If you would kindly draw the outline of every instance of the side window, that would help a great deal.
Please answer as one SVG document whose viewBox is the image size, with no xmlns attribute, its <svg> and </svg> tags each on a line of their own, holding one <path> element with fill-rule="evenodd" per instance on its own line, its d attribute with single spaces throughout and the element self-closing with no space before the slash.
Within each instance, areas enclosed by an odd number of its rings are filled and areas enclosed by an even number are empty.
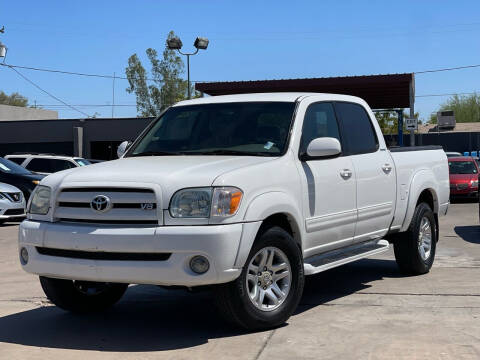
<svg viewBox="0 0 480 360">
<path fill-rule="evenodd" d="M 321 137 L 332 137 L 336 138 L 341 142 L 338 125 L 336 118 L 334 109 L 332 103 L 323 102 L 321 103 L 316 103 L 309 106 L 306 112 L 303 124 L 300 152 L 302 153 L 306 152 L 308 145 L 313 139 Z"/>
<path fill-rule="evenodd" d="M 15 158 L 11 158 L 7 159 L 9 160 L 16 163 L 16 164 L 21 165 L 26 158 L 14 157 Z"/>
<path fill-rule="evenodd" d="M 369 116 L 364 108 L 360 104 L 337 102 L 339 103 L 335 103 L 335 108 L 339 117 L 340 122 L 342 126 L 347 153 L 350 155 L 374 152 L 378 149 L 378 140 Z"/>
<path fill-rule="evenodd" d="M 74 165 L 69 161 L 65 160 L 51 159 L 52 165 L 52 172 L 56 172 L 72 168 Z"/>
<path fill-rule="evenodd" d="M 26 167 L 27 169 L 31 171 L 38 172 L 50 173 L 54 172 L 52 168 L 51 160 L 49 159 L 35 158 L 30 161 Z"/>
</svg>

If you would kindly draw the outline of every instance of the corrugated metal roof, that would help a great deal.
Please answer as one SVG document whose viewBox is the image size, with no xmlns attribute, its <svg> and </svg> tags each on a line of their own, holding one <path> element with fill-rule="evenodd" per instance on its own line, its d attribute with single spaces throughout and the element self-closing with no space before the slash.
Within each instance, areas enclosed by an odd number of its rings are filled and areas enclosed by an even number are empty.
<svg viewBox="0 0 480 360">
<path fill-rule="evenodd" d="M 195 83 L 195 89 L 212 96 L 221 95 L 252 93 L 277 92 L 308 92 L 331 93 L 350 95 L 357 96 L 364 99 L 373 109 L 406 108 L 410 106 L 410 87 L 414 82 L 414 73 L 407 74 L 396 74 L 376 75 L 333 77 L 293 79 L 242 81 Z"/>
</svg>

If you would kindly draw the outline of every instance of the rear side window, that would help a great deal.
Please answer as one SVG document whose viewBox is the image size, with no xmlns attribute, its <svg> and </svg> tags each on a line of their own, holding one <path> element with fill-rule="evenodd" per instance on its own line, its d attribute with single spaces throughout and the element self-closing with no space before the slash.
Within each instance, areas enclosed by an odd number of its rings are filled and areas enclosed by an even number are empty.
<svg viewBox="0 0 480 360">
<path fill-rule="evenodd" d="M 76 166 L 73 163 L 67 160 L 65 160 L 51 159 L 53 172 L 61 171 L 64 170 L 69 169 Z"/>
<path fill-rule="evenodd" d="M 35 172 L 52 173 L 63 170 L 69 169 L 75 166 L 75 165 L 65 160 L 51 159 L 33 158 L 26 167 L 27 169 Z"/>
<path fill-rule="evenodd" d="M 19 165 L 21 165 L 26 158 L 14 157 L 7 159 Z"/>
<path fill-rule="evenodd" d="M 378 149 L 378 140 L 369 116 L 366 111 L 361 105 L 350 103 L 339 102 L 334 105 L 341 124 L 343 132 L 344 142 L 346 146 L 346 152 L 350 155 L 360 154 L 374 152 Z"/>
<path fill-rule="evenodd" d="M 35 172 L 39 172 L 52 173 L 52 167 L 50 159 L 33 158 L 26 166 L 27 169 Z"/>
<path fill-rule="evenodd" d="M 306 112 L 304 120 L 302 134 L 300 150 L 301 153 L 305 153 L 309 143 L 315 138 L 326 137 L 330 137 L 337 138 L 340 142 L 340 137 L 338 125 L 332 103 L 323 102 L 321 103 L 316 103 L 309 106 Z"/>
</svg>

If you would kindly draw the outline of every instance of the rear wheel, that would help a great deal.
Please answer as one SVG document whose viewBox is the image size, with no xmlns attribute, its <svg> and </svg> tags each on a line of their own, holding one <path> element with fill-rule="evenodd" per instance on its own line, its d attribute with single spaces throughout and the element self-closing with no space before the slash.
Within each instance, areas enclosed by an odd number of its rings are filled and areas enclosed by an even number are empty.
<svg viewBox="0 0 480 360">
<path fill-rule="evenodd" d="M 220 285 L 216 288 L 216 301 L 222 313 L 227 320 L 246 329 L 253 330 L 267 329 L 281 325 L 289 318 L 298 305 L 303 291 L 304 279 L 302 254 L 291 235 L 280 227 L 270 227 L 261 233 L 252 248 L 241 275 L 233 282 Z"/>
<path fill-rule="evenodd" d="M 402 272 L 414 275 L 424 274 L 428 272 L 433 264 L 435 255 L 437 238 L 437 229 L 435 217 L 431 208 L 425 203 L 420 203 L 416 208 L 410 225 L 407 231 L 398 235 L 394 243 L 394 250 L 396 261 Z"/>
<path fill-rule="evenodd" d="M 57 306 L 68 311 L 84 313 L 102 311 L 110 307 L 120 300 L 127 288 L 128 284 L 107 283 L 67 280 L 50 278 L 41 276 L 40 281 L 42 287 L 49 300 Z"/>
</svg>

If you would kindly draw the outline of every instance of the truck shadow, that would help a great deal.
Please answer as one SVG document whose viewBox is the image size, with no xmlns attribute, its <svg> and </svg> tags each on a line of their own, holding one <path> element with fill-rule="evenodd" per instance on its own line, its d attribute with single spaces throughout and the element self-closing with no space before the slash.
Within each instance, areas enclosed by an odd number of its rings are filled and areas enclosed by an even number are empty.
<svg viewBox="0 0 480 360">
<path fill-rule="evenodd" d="M 37 347 L 124 352 L 160 351 L 165 350 L 188 348 L 207 343 L 209 339 L 239 336 L 246 333 L 225 323 L 219 316 L 213 303 L 213 296 L 210 292 L 188 293 L 182 290 L 165 290 L 159 287 L 138 285 L 130 287 L 122 300 L 110 310 L 104 313 L 93 315 L 74 315 L 63 311 L 53 306 L 45 306 L 5 316 L 0 318 L 0 342 L 18 344 Z M 384 260 L 363 260 L 359 262 L 335 269 L 307 278 L 304 294 L 296 313 L 301 313 L 312 308 L 370 287 L 367 283 L 384 278 L 400 276 L 394 261 Z"/>
<path fill-rule="evenodd" d="M 477 226 L 455 226 L 454 229 L 455 233 L 459 236 L 464 240 L 468 242 L 476 244 L 480 244 L 480 225 L 475 225 Z"/>
</svg>

